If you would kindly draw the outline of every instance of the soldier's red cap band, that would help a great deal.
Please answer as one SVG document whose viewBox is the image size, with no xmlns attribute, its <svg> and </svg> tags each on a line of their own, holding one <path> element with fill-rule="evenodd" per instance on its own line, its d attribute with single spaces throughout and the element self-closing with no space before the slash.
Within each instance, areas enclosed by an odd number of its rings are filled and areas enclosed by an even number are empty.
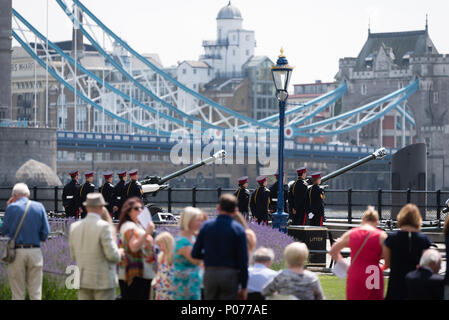
<svg viewBox="0 0 449 320">
<path fill-rule="evenodd" d="M 246 176 L 244 177 L 242 177 L 238 179 L 238 183 L 241 184 L 247 183 L 248 181 L 248 177 Z"/>
<path fill-rule="evenodd" d="M 262 183 L 266 181 L 268 179 L 265 177 L 261 177 L 263 176 L 259 177 L 255 180 L 259 183 Z"/>
<path fill-rule="evenodd" d="M 121 177 L 123 177 L 127 175 L 127 171 L 120 171 L 122 172 L 118 172 L 118 176 Z"/>
<path fill-rule="evenodd" d="M 74 177 L 80 173 L 77 171 L 73 171 L 68 174 L 72 177 Z"/>
<path fill-rule="evenodd" d="M 321 177 L 321 173 L 315 173 L 311 175 L 312 179 L 322 178 Z"/>
</svg>

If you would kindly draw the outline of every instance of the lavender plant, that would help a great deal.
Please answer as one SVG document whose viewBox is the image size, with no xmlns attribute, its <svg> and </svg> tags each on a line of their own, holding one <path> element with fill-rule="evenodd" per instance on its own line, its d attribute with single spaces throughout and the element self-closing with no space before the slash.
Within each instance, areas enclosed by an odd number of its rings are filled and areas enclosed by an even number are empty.
<svg viewBox="0 0 449 320">
<path fill-rule="evenodd" d="M 273 262 L 273 269 L 280 269 L 284 267 L 283 256 L 283 252 L 285 247 L 296 240 L 293 237 L 281 232 L 277 229 L 273 229 L 272 227 L 263 225 L 259 225 L 256 223 L 252 222 L 248 224 L 249 228 L 255 232 L 257 239 L 257 248 L 262 247 L 272 248 L 275 254 L 275 258 Z"/>
</svg>

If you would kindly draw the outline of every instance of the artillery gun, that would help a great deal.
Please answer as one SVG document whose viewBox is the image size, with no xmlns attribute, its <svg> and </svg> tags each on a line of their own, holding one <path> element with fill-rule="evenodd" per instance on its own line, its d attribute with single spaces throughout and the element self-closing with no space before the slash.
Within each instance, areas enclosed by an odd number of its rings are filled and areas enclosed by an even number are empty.
<svg viewBox="0 0 449 320">
<path fill-rule="evenodd" d="M 324 185 L 324 183 L 349 171 L 369 162 L 373 160 L 380 159 L 384 158 L 387 154 L 387 150 L 384 148 L 380 148 L 371 154 L 355 162 L 348 165 L 329 174 L 321 178 L 321 183 L 319 187 L 322 189 L 328 188 L 328 185 Z M 307 177 L 306 182 L 308 188 L 310 189 L 313 185 L 311 177 Z M 288 189 L 289 191 L 291 186 L 296 181 L 290 181 L 288 184 Z M 288 198 L 288 196 L 285 197 Z M 449 207 L 448 210 L 449 212 Z"/>
<path fill-rule="evenodd" d="M 144 195 L 149 195 L 156 196 L 158 192 L 167 188 L 168 188 L 167 182 L 173 179 L 183 175 L 191 171 L 201 167 L 215 162 L 220 159 L 224 159 L 226 155 L 226 151 L 222 150 L 210 157 L 204 160 L 189 166 L 185 168 L 168 175 L 164 177 L 154 176 L 147 176 L 144 180 L 140 181 Z M 149 202 L 146 196 L 144 198 L 145 205 L 150 211 L 155 221 L 167 220 L 171 220 L 172 215 L 169 213 L 163 213 L 163 209 Z"/>
<path fill-rule="evenodd" d="M 444 213 L 449 213 L 449 200 L 448 198 L 445 204 L 445 208 L 441 211 Z"/>
<path fill-rule="evenodd" d="M 387 150 L 384 148 L 380 148 L 373 153 L 368 156 L 357 161 L 344 167 L 333 172 L 321 178 L 321 183 L 320 187 L 325 189 L 328 185 L 322 185 L 326 182 L 332 179 L 360 166 L 364 164 L 373 160 L 380 159 L 384 158 L 387 154 Z M 306 182 L 310 188 L 312 185 L 312 180 L 309 176 L 306 181 Z"/>
</svg>

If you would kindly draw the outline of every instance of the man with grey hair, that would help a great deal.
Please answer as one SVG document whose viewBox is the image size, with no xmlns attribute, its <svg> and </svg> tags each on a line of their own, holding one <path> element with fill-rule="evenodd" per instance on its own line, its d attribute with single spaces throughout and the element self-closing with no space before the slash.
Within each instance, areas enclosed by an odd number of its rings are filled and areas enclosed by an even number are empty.
<svg viewBox="0 0 449 320">
<path fill-rule="evenodd" d="M 14 186 L 12 193 L 12 197 L 9 199 L 0 233 L 13 239 L 15 233 L 25 213 L 23 223 L 15 241 L 16 247 L 16 256 L 13 262 L 8 264 L 8 277 L 12 293 L 12 300 L 25 300 L 26 289 L 31 300 L 41 300 L 42 296 L 43 258 L 40 246 L 42 242 L 46 241 L 49 233 L 49 226 L 46 211 L 42 204 L 34 201 L 29 200 L 30 192 L 26 184 L 19 183 Z"/>
<path fill-rule="evenodd" d="M 409 272 L 406 276 L 406 281 L 408 296 L 408 300 L 442 300 L 444 296 L 444 276 L 437 274 L 440 271 L 442 258 L 438 251 L 434 249 L 427 249 L 422 255 L 420 262 L 420 264 L 416 270 Z"/>
<path fill-rule="evenodd" d="M 261 293 L 261 292 L 265 285 L 269 283 L 278 273 L 270 268 L 275 256 L 273 250 L 265 247 L 259 247 L 253 254 L 252 258 L 253 266 L 249 268 L 248 293 L 248 300 L 265 300 L 265 297 Z"/>
</svg>

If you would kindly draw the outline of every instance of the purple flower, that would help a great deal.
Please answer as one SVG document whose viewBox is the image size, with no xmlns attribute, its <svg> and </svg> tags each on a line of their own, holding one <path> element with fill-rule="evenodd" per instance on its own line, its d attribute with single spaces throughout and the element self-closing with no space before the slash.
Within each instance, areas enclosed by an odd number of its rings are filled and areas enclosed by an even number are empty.
<svg viewBox="0 0 449 320">
<path fill-rule="evenodd" d="M 280 268 L 283 264 L 283 252 L 286 246 L 295 241 L 293 237 L 281 232 L 277 229 L 273 229 L 272 227 L 263 225 L 259 225 L 256 223 L 248 223 L 249 228 L 255 232 L 257 239 L 257 248 L 262 247 L 272 248 L 275 254 L 275 258 L 272 265 L 276 268 Z"/>
<path fill-rule="evenodd" d="M 62 234 L 52 235 L 46 241 L 41 244 L 41 248 L 43 256 L 43 261 L 44 263 L 43 268 L 44 274 L 47 274 L 55 276 L 60 279 L 62 284 L 67 266 L 75 264 L 70 257 L 70 252 L 68 240 L 68 235 L 71 223 L 73 223 L 75 219 L 51 219 L 49 222 L 51 233 L 59 232 Z M 0 281 L 6 281 L 7 277 L 7 264 L 0 264 Z"/>
</svg>

